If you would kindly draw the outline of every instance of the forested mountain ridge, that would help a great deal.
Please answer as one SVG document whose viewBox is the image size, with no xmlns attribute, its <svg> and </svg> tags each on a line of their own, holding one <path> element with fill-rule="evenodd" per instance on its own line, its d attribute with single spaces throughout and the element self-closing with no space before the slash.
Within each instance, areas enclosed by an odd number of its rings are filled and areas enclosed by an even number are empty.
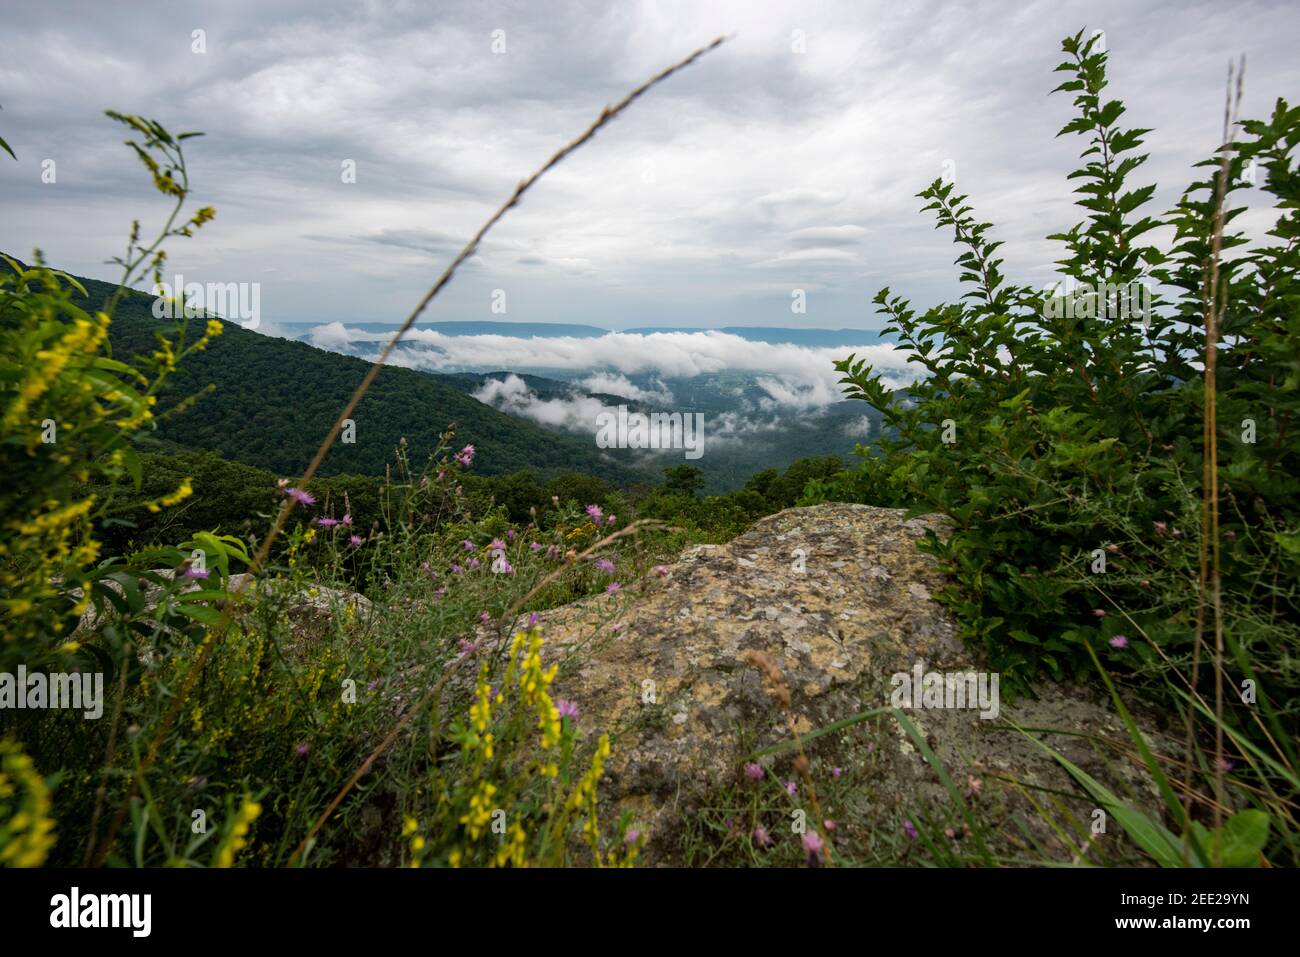
<svg viewBox="0 0 1300 957">
<path fill-rule="evenodd" d="M 323 350 L 301 342 L 266 336 L 226 321 L 222 335 L 186 361 L 160 396 L 157 429 L 140 444 L 146 448 L 212 450 L 231 461 L 254 465 L 285 476 L 300 475 L 368 369 L 368 361 Z M 590 442 L 554 432 L 487 406 L 428 373 L 392 366 L 383 368 L 354 414 L 355 443 L 336 442 L 319 470 L 324 475 L 349 473 L 379 475 L 392 463 L 394 450 L 405 437 L 412 462 L 422 462 L 451 422 L 457 425 L 457 441 L 476 446 L 475 471 L 496 476 L 531 467 L 544 477 L 575 469 L 621 484 L 644 477 L 630 463 L 620 463 Z M 177 322 L 153 317 L 154 296 L 132 290 L 118 304 L 108 335 L 113 356 L 124 361 L 156 349 L 155 332 Z M 83 307 L 96 311 L 114 294 L 114 284 L 76 276 L 88 293 Z M 201 334 L 201 320 L 191 320 L 191 337 Z M 191 404 L 177 408 L 186 398 L 202 392 Z"/>
</svg>

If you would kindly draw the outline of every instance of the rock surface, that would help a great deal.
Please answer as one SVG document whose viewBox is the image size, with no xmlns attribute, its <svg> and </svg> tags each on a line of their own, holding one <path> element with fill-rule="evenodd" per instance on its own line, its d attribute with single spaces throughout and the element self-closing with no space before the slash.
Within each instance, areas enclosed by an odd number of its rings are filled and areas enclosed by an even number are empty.
<svg viewBox="0 0 1300 957">
<path fill-rule="evenodd" d="M 615 746 L 601 787 L 613 813 L 627 808 L 650 837 L 645 856 L 652 863 L 680 863 L 685 825 L 722 788 L 744 784 L 743 765 L 759 751 L 831 724 L 890 704 L 896 673 L 983 671 L 979 656 L 956 639 L 956 625 L 932 595 L 945 584 L 934 560 L 915 546 L 930 528 L 941 534 L 943 526 L 930 517 L 906 520 L 898 510 L 829 503 L 772 515 L 727 545 L 692 547 L 661 576 L 627 587 L 623 597 L 598 596 L 541 615 L 548 654 L 564 663 L 554 693 L 581 706 L 583 727 L 610 730 Z M 1006 860 L 1030 856 L 1030 837 L 1054 857 L 1069 861 L 1088 834 L 1067 845 L 1025 801 L 1039 787 L 1080 796 L 1060 805 L 1087 828 L 1096 805 L 1043 749 L 1010 724 L 1070 733 L 1036 735 L 1130 803 L 1149 812 L 1160 803 L 1143 767 L 1100 739 L 1126 746 L 1128 738 L 1110 703 L 1089 689 L 1048 684 L 1035 699 L 1001 700 L 998 718 L 984 719 L 975 708 L 905 710 L 994 843 L 991 851 Z M 900 723 L 887 712 L 820 736 L 806 744 L 814 781 L 825 788 L 833 767 L 863 783 L 853 799 L 853 820 L 837 821 L 838 838 L 899 833 L 905 819 L 962 825 L 961 808 Z M 790 695 L 788 716 L 751 658 L 758 651 L 779 670 Z M 767 782 L 798 779 L 788 751 L 759 759 Z M 1114 820 L 1099 841 L 1125 841 Z M 1175 751 L 1158 732 L 1150 738 L 1157 751 Z"/>
</svg>

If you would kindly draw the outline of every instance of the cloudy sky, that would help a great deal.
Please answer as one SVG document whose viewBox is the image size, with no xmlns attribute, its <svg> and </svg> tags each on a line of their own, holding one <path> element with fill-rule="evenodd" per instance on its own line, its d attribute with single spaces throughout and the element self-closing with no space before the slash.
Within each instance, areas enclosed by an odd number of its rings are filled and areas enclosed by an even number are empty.
<svg viewBox="0 0 1300 957">
<path fill-rule="evenodd" d="M 545 180 L 513 211 L 425 318 L 585 322 L 617 329 L 638 325 L 879 326 L 869 299 L 884 284 L 927 305 L 954 295 L 951 240 L 919 212 L 915 193 L 949 167 L 980 213 L 994 221 L 1013 277 L 1044 282 L 1058 248 L 1041 237 L 1073 222 L 1066 179 L 1083 141 L 1053 136 L 1071 115 L 1065 95 L 1050 96 L 1061 37 L 1082 28 L 1106 30 L 1113 94 L 1126 100 L 1130 124 L 1152 127 L 1145 178 L 1162 184 L 1155 207 L 1169 206 L 1192 165 L 1217 145 L 1227 59 L 1248 53 L 1245 115 L 1261 115 L 1278 95 L 1300 95 L 1300 6 L 1292 2 L 793 2 L 410 2 L 311 0 L 117 4 L 50 0 L 8 17 L 0 37 L 0 130 L 20 159 L 0 158 L 0 250 L 25 256 L 38 245 L 54 264 L 83 275 L 112 278 L 103 261 L 120 252 L 132 217 L 156 224 L 163 209 L 104 108 L 154 116 L 171 128 L 207 131 L 188 151 L 196 196 L 219 214 L 196 238 L 172 243 L 172 265 L 190 281 L 261 283 L 261 310 L 270 323 L 396 321 L 403 317 L 453 253 L 518 180 L 636 83 L 720 33 L 731 41 L 645 98 Z M 790 313 L 793 289 L 807 291 L 807 315 Z M 496 289 L 505 290 L 506 315 L 490 311 Z M 42 162 L 55 160 L 56 182 L 42 183 Z M 342 182 L 348 160 L 356 163 L 356 183 Z"/>
</svg>

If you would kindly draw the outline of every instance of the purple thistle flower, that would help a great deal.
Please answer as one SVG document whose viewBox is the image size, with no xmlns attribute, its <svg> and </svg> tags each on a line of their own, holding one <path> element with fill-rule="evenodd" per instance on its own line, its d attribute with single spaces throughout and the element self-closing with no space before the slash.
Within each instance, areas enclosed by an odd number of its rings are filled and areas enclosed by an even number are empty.
<svg viewBox="0 0 1300 957">
<path fill-rule="evenodd" d="M 463 572 L 463 568 L 458 564 L 453 563 L 450 567 L 451 574 L 459 574 Z"/>
<path fill-rule="evenodd" d="M 601 507 L 595 504 L 586 505 L 585 511 L 592 521 L 599 522 L 602 518 L 603 513 Z"/>
<path fill-rule="evenodd" d="M 667 566 L 661 564 L 656 566 L 652 571 L 661 578 L 667 576 L 669 572 Z"/>
<path fill-rule="evenodd" d="M 317 525 L 321 527 L 332 527 L 339 524 L 338 520 L 328 517 L 319 517 L 314 520 Z"/>
<path fill-rule="evenodd" d="M 1117 635 L 1110 639 L 1109 643 L 1113 648 L 1122 649 L 1128 646 L 1128 640 L 1126 636 L 1122 635 Z"/>
<path fill-rule="evenodd" d="M 345 513 L 339 523 L 343 526 L 348 527 L 352 525 L 352 517 L 350 513 Z"/>
<path fill-rule="evenodd" d="M 842 776 L 842 769 L 839 767 L 834 767 L 832 770 L 832 774 L 833 778 L 838 779 Z"/>
<path fill-rule="evenodd" d="M 516 536 L 515 530 L 512 528 L 507 530 L 506 536 L 508 540 L 513 540 Z"/>
<path fill-rule="evenodd" d="M 473 445 L 466 445 L 461 451 L 454 456 L 456 462 L 464 467 L 468 467 L 471 463 L 474 457 L 476 451 Z"/>
<path fill-rule="evenodd" d="M 614 525 L 616 522 L 616 516 L 613 514 L 609 514 L 606 519 L 606 525 Z"/>
<path fill-rule="evenodd" d="M 310 744 L 303 742 L 297 745 L 295 749 L 296 753 L 299 757 L 304 757 L 308 755 L 310 751 Z"/>
<path fill-rule="evenodd" d="M 903 822 L 902 828 L 907 837 L 911 840 L 916 840 L 919 836 L 916 828 L 909 818 Z"/>
<path fill-rule="evenodd" d="M 363 538 L 356 534 L 352 534 L 349 539 L 351 545 L 355 547 L 360 546 L 363 542 Z"/>
<path fill-rule="evenodd" d="M 480 567 L 481 563 L 478 558 L 472 558 L 467 562 L 467 567 L 472 569 Z"/>
<path fill-rule="evenodd" d="M 529 629 L 535 627 L 539 621 L 539 614 L 536 612 L 531 612 L 527 621 Z"/>
<path fill-rule="evenodd" d="M 759 780 L 764 777 L 765 772 L 762 766 L 753 762 L 749 762 L 744 765 L 744 774 L 751 780 Z"/>
<path fill-rule="evenodd" d="M 561 718 L 567 717 L 576 722 L 579 715 L 579 710 L 578 706 L 575 702 L 565 699 L 558 699 L 555 703 L 557 710 Z"/>
<path fill-rule="evenodd" d="M 494 538 L 490 544 L 489 549 L 493 551 L 502 550 L 506 549 L 506 544 L 499 538 Z"/>
<path fill-rule="evenodd" d="M 460 639 L 459 644 L 459 649 L 462 655 L 466 657 L 475 654 L 480 650 L 481 642 L 471 642 L 465 639 Z"/>
<path fill-rule="evenodd" d="M 310 506 L 315 504 L 316 500 L 311 494 L 306 491 L 293 487 L 284 489 L 285 494 L 296 501 L 299 505 Z"/>
<path fill-rule="evenodd" d="M 208 570 L 191 567 L 184 570 L 183 577 L 189 579 L 207 579 L 210 574 Z"/>
<path fill-rule="evenodd" d="M 542 545 L 537 542 L 531 542 L 529 545 L 530 550 L 536 551 L 541 549 Z"/>
<path fill-rule="evenodd" d="M 466 551 L 473 551 L 475 547 L 472 541 L 468 539 L 462 541 L 462 548 Z"/>
<path fill-rule="evenodd" d="M 823 849 L 823 843 L 816 831 L 810 830 L 803 834 L 801 843 L 807 855 L 809 865 L 815 865 Z"/>
<path fill-rule="evenodd" d="M 480 613 L 479 618 L 481 622 L 485 624 L 491 621 L 491 617 L 489 613 L 484 611 Z"/>
<path fill-rule="evenodd" d="M 636 843 L 640 836 L 640 832 L 634 829 L 628 831 L 624 839 L 626 845 L 631 846 Z"/>
<path fill-rule="evenodd" d="M 611 595 L 616 594 L 621 591 L 621 584 L 618 582 L 611 582 L 606 588 L 606 592 Z"/>
<path fill-rule="evenodd" d="M 793 781 L 786 782 L 785 788 L 790 796 L 795 796 L 798 791 L 797 783 Z"/>
<path fill-rule="evenodd" d="M 773 842 L 766 829 L 760 826 L 755 828 L 753 835 L 754 842 L 761 848 L 767 848 L 771 846 Z"/>
<path fill-rule="evenodd" d="M 612 574 L 615 569 L 614 562 L 606 558 L 601 558 L 595 562 L 595 567 L 600 571 L 606 574 Z"/>
</svg>

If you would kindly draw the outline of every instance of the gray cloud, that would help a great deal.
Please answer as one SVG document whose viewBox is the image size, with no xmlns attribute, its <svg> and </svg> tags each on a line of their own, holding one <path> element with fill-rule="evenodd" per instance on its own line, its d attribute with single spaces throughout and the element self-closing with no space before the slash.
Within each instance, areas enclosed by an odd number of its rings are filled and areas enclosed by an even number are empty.
<svg viewBox="0 0 1300 957">
<path fill-rule="evenodd" d="M 653 93 L 552 174 L 504 222 L 430 311 L 429 318 L 591 322 L 606 326 L 762 324 L 843 327 L 879 325 L 870 298 L 885 284 L 925 305 L 958 296 L 950 238 L 920 214 L 914 194 L 952 163 L 978 214 L 993 221 L 1010 276 L 1043 283 L 1060 248 L 1042 237 L 1077 221 L 1067 180 L 1083 142 L 1053 136 L 1071 114 L 1067 97 L 1049 97 L 1060 37 L 1084 27 L 1105 29 L 1112 60 L 1110 93 L 1126 100 L 1130 124 L 1154 127 L 1140 181 L 1161 183 L 1152 211 L 1167 208 L 1218 139 L 1225 63 L 1248 52 L 1245 114 L 1261 115 L 1300 78 L 1293 47 L 1300 16 L 1295 4 L 1049 0 L 1015 3 L 778 2 L 638 0 L 624 4 L 311 0 L 112 4 L 83 0 L 34 5 L 0 33 L 0 129 L 21 161 L 0 157 L 0 249 L 23 256 L 39 245 L 57 265 L 104 279 L 134 217 L 157 226 L 163 207 L 102 111 L 105 107 L 156 116 L 174 129 L 203 129 L 190 154 L 197 199 L 218 207 L 218 218 L 193 239 L 172 244 L 172 267 L 197 281 L 260 281 L 269 322 L 398 320 L 512 186 L 613 100 L 659 68 L 717 34 L 735 34 L 727 45 Z M 808 291 L 808 315 L 789 312 L 794 287 Z M 509 314 L 491 313 L 493 289 L 508 291 Z M 57 161 L 57 184 L 41 183 L 43 159 Z M 206 53 L 191 52 L 193 30 L 205 30 Z M 345 160 L 356 161 L 357 183 L 340 181 Z M 491 52 L 494 30 L 504 30 L 506 53 Z M 806 53 L 793 52 L 794 31 L 804 32 Z"/>
</svg>

